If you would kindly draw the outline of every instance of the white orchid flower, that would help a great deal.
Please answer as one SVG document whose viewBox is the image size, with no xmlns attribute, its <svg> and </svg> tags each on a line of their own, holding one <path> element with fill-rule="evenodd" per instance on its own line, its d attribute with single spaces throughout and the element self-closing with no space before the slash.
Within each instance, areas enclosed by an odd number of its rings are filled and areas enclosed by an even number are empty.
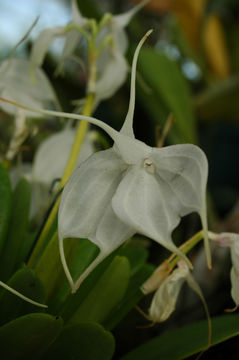
<svg viewBox="0 0 239 360">
<path fill-rule="evenodd" d="M 44 108 L 47 105 L 52 104 L 56 105 L 58 102 L 54 91 L 43 70 L 37 68 L 36 74 L 37 82 L 33 84 L 30 75 L 30 64 L 28 60 L 17 58 L 10 58 L 3 61 L 0 65 L 0 96 L 4 97 L 16 102 L 29 104 L 30 107 Z M 2 102 L 0 106 L 6 112 L 13 115 L 16 115 L 17 111 L 16 107 L 6 103 Z M 26 111 L 25 113 L 26 117 L 40 117 L 34 112 Z"/>
<path fill-rule="evenodd" d="M 145 0 L 125 13 L 114 16 L 108 14 L 103 18 L 96 37 L 95 42 L 98 47 L 95 51 L 97 56 L 97 65 L 88 64 L 97 68 L 91 72 L 97 74 L 88 80 L 88 93 L 93 92 L 96 96 L 95 103 L 97 104 L 102 100 L 111 97 L 125 81 L 127 74 L 128 66 L 124 55 L 128 46 L 128 40 L 125 32 L 125 28 L 129 23 L 132 18 L 149 0 Z M 86 33 L 85 37 L 87 37 L 87 29 L 91 23 L 91 19 L 84 18 L 79 11 L 76 1 L 72 0 L 72 22 L 65 27 L 57 27 L 44 30 L 39 36 L 33 46 L 31 57 L 32 70 L 42 65 L 44 58 L 51 43 L 56 37 L 65 37 L 65 41 L 58 70 L 59 72 L 62 68 L 65 60 L 73 54 L 79 43 Z M 104 40 L 111 38 L 111 46 L 104 46 Z"/>
<path fill-rule="evenodd" d="M 189 269 L 185 262 L 182 261 L 178 266 L 163 282 L 155 293 L 150 306 L 148 319 L 154 323 L 163 322 L 167 320 L 175 309 L 179 293 L 184 283 L 189 275 Z"/>
<path fill-rule="evenodd" d="M 231 296 L 233 300 L 236 305 L 236 309 L 239 305 L 239 235 L 235 233 L 223 232 L 225 233 L 216 234 L 212 232 L 209 232 L 209 237 L 210 239 L 215 241 L 221 246 L 230 248 L 232 266 L 230 274 L 231 282 Z"/>
<path fill-rule="evenodd" d="M 33 160 L 33 164 L 27 163 L 19 164 L 11 169 L 11 181 L 14 188 L 18 181 L 23 177 L 29 181 L 31 185 L 31 201 L 30 216 L 31 218 L 42 213 L 49 205 L 52 198 L 50 195 L 50 190 L 55 180 L 61 179 L 74 141 L 76 130 L 68 127 L 50 136 L 40 144 L 36 152 Z M 80 165 L 85 160 L 94 153 L 93 136 L 91 132 L 88 132 L 83 142 L 80 153 L 77 160 L 76 167 Z"/>
<path fill-rule="evenodd" d="M 45 141 L 43 141 L 37 150 L 33 160 L 32 179 L 33 181 L 38 182 L 50 186 L 54 180 L 61 178 L 64 170 L 66 166 L 75 137 L 76 130 L 71 128 L 66 128 L 61 131 L 48 137 Z M 93 154 L 94 150 L 93 144 L 90 133 L 88 133 L 82 145 L 80 153 L 77 160 L 76 167 L 78 166 L 91 155 Z"/>
<path fill-rule="evenodd" d="M 67 276 L 74 292 L 83 280 L 95 266 L 136 232 L 143 234 L 153 239 L 171 251 L 184 257 L 172 242 L 171 233 L 180 221 L 180 217 L 197 210 L 201 217 L 207 242 L 207 229 L 205 195 L 205 190 L 207 178 L 207 161 L 203 152 L 197 147 L 189 144 L 172 146 L 161 149 L 152 148 L 134 138 L 132 125 L 135 100 L 135 77 L 137 57 L 145 37 L 139 44 L 134 56 L 132 71 L 130 105 L 125 121 L 120 133 L 116 132 L 105 124 L 92 119 L 87 119 L 102 127 L 115 141 L 113 148 L 99 152 L 92 156 L 76 170 L 67 184 L 63 192 L 59 212 L 59 228 L 60 250 L 62 259 Z M 100 254 L 88 268 L 74 284 L 64 259 L 63 239 L 68 237 L 88 238 L 100 248 Z M 209 259 L 209 250 L 207 250 Z"/>
<path fill-rule="evenodd" d="M 208 308 L 203 294 L 199 286 L 195 280 L 190 272 L 189 268 L 185 262 L 182 260 L 177 263 L 177 268 L 167 277 L 163 281 L 159 286 L 153 297 L 149 310 L 149 315 L 145 316 L 154 323 L 163 322 L 167 320 L 175 309 L 178 297 L 181 289 L 185 281 L 186 281 L 188 285 L 200 298 L 203 304 L 208 320 L 208 339 L 210 344 L 211 334 L 211 322 Z M 147 293 L 147 289 L 143 284 L 142 291 Z M 146 283 L 150 281 L 149 279 Z"/>
<path fill-rule="evenodd" d="M 153 148 L 140 141 L 135 139 L 132 126 L 135 102 L 135 88 L 136 64 L 140 48 L 151 31 L 149 31 L 140 42 L 135 52 L 132 66 L 131 85 L 131 92 L 128 112 L 120 133 L 103 122 L 92 117 L 38 109 L 30 109 L 48 115 L 53 115 L 61 117 L 85 120 L 105 130 L 114 141 L 114 146 L 107 150 L 97 152 L 88 159 L 75 171 L 65 187 L 63 192 L 59 210 L 58 225 L 60 253 L 65 272 L 74 293 L 86 277 L 101 261 L 116 249 L 135 233 L 140 233 L 149 237 L 189 262 L 185 255 L 173 244 L 171 233 L 179 223 L 181 217 L 192 212 L 199 212 L 205 234 L 205 242 L 208 265 L 211 266 L 210 252 L 207 235 L 206 201 L 205 197 L 208 168 L 206 156 L 196 145 L 187 144 L 170 146 L 163 148 Z M 75 283 L 72 278 L 66 263 L 63 246 L 63 240 L 68 237 L 87 238 L 99 247 L 100 253 Z"/>
</svg>

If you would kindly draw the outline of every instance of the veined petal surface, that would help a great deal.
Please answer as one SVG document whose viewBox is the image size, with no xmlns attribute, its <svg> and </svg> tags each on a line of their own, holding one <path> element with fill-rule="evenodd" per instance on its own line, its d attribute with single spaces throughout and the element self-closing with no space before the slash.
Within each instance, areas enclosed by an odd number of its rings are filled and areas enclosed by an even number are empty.
<svg viewBox="0 0 239 360">
<path fill-rule="evenodd" d="M 30 61 L 32 70 L 36 70 L 34 69 L 41 66 L 51 43 L 56 36 L 60 36 L 63 35 L 64 31 L 64 27 L 57 26 L 59 27 L 55 27 L 43 30 L 38 37 L 34 43 L 32 48 Z"/>
<path fill-rule="evenodd" d="M 135 229 L 135 232 L 143 234 L 153 239 L 171 251 L 179 253 L 171 238 L 171 232 L 178 224 L 180 220 L 179 216 L 167 201 L 163 193 L 163 189 L 158 182 L 156 177 L 152 174 L 148 173 L 142 166 L 134 165 L 130 167 L 120 183 L 112 200 L 113 209 L 119 218 L 124 222 Z"/>
<path fill-rule="evenodd" d="M 30 77 L 30 64 L 28 60 L 17 58 L 13 58 L 8 60 L 3 61 L 0 66 L 0 72 L 1 76 L 0 81 L 0 92 L 1 96 L 20 103 L 26 104 L 30 107 L 37 108 L 42 108 L 47 104 L 45 103 L 54 103 L 56 106 L 58 102 L 52 86 L 41 68 L 36 70 L 35 74 L 37 82 L 33 83 Z M 8 113 L 12 114 L 16 114 L 16 107 L 7 103 L 1 102 L 1 108 Z M 40 116 L 34 112 L 26 111 L 27 116 L 36 117 Z"/>
<path fill-rule="evenodd" d="M 205 201 L 205 192 L 208 173 L 208 163 L 205 155 L 199 147 L 191 144 L 184 144 L 182 145 L 176 145 L 165 147 L 161 149 L 153 149 L 150 158 L 155 165 L 156 173 L 161 180 L 166 183 L 171 190 L 172 195 L 175 199 L 175 206 L 177 206 L 180 211 L 180 216 L 186 215 L 188 212 L 196 211 L 200 212 L 202 205 Z M 176 205 L 177 202 L 181 204 Z"/>
<path fill-rule="evenodd" d="M 99 223 L 103 220 L 105 212 L 107 212 L 109 206 L 112 198 L 121 179 L 125 166 L 120 158 L 112 148 L 108 150 L 97 152 L 84 162 L 73 174 L 64 189 L 59 210 L 59 235 L 61 239 L 68 237 L 87 238 L 97 243 L 96 237 L 96 233 Z"/>
</svg>

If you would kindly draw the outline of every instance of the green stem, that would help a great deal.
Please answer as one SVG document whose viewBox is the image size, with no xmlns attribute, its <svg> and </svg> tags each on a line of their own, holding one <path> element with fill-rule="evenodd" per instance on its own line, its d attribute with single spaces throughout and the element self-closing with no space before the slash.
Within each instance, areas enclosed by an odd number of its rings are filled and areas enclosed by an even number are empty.
<svg viewBox="0 0 239 360">
<path fill-rule="evenodd" d="M 91 42 L 91 38 L 87 31 L 82 28 L 81 26 L 74 24 L 70 24 L 65 27 L 65 32 L 68 32 L 72 30 L 76 30 L 82 34 L 86 39 L 89 44 Z"/>
<path fill-rule="evenodd" d="M 71 176 L 76 164 L 82 144 L 88 128 L 89 124 L 85 121 L 81 121 L 78 126 L 75 138 L 67 164 L 64 172 L 59 186 L 59 190 L 63 188 L 70 177 Z M 47 220 L 30 257 L 28 262 L 28 266 L 31 267 L 35 266 L 39 255 L 43 246 L 52 226 L 57 215 L 58 210 L 60 201 L 60 196 L 59 196 L 52 209 Z M 94 103 L 94 96 L 92 93 L 87 95 L 85 106 L 83 111 L 83 115 L 87 116 L 91 115 Z"/>
<path fill-rule="evenodd" d="M 204 235 L 203 230 L 201 230 L 188 240 L 182 245 L 178 248 L 185 254 L 186 254 L 200 242 L 204 237 Z M 179 256 L 173 255 L 168 260 L 170 269 L 172 270 L 181 259 Z"/>
</svg>

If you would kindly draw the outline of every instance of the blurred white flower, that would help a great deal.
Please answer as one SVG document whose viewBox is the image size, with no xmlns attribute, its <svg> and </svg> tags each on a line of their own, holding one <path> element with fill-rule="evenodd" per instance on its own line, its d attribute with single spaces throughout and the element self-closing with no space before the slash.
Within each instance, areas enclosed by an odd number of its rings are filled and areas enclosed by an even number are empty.
<svg viewBox="0 0 239 360">
<path fill-rule="evenodd" d="M 43 108 L 52 104 L 56 106 L 58 103 L 55 93 L 43 70 L 39 69 L 36 70 L 36 83 L 33 83 L 30 77 L 30 63 L 28 60 L 17 58 L 10 58 L 3 61 L 0 65 L 0 96 L 19 103 L 27 103 L 31 107 Z M 17 114 L 17 109 L 15 106 L 2 102 L 1 101 L 0 107 L 6 112 L 13 115 Z M 33 112 L 25 110 L 24 112 L 27 117 L 39 117 L 39 115 Z"/>
<path fill-rule="evenodd" d="M 185 262 L 180 262 L 178 266 L 163 282 L 159 287 L 154 296 L 151 303 L 149 310 L 149 320 L 155 323 L 166 321 L 170 316 L 175 309 L 179 293 L 184 283 L 189 275 L 189 269 Z"/>
<path fill-rule="evenodd" d="M 76 130 L 71 128 L 67 128 L 59 132 L 50 136 L 41 143 L 35 154 L 32 164 L 28 163 L 20 164 L 12 169 L 10 173 L 11 177 L 11 181 L 14 187 L 20 179 L 22 177 L 26 178 L 31 184 L 31 205 L 30 216 L 31 218 L 37 215 L 40 217 L 50 204 L 55 193 L 54 181 L 59 181 L 62 176 L 68 160 L 72 145 L 74 141 Z M 93 154 L 94 150 L 92 135 L 89 131 L 82 145 L 80 153 L 75 167 L 77 167 L 92 154 Z"/>
<path fill-rule="evenodd" d="M 201 290 L 199 286 L 192 276 L 190 272 L 187 264 L 181 259 L 177 264 L 177 268 L 168 276 L 165 279 L 165 275 L 162 271 L 161 265 L 150 278 L 143 285 L 141 289 L 144 294 L 148 294 L 150 292 L 155 290 L 149 289 L 150 282 L 157 274 L 159 278 L 159 285 L 153 297 L 149 310 L 149 315 L 145 316 L 154 323 L 162 322 L 167 320 L 175 309 L 178 297 L 181 289 L 185 281 L 186 281 L 188 285 L 200 298 L 203 303 L 208 319 L 209 340 L 211 336 L 211 324 L 210 317 L 207 305 L 205 299 Z M 155 278 L 153 282 L 155 283 Z"/>
<path fill-rule="evenodd" d="M 128 68 L 125 55 L 128 46 L 128 42 L 124 27 L 128 25 L 132 18 L 149 0 L 145 0 L 125 13 L 114 16 L 110 14 L 106 14 L 98 25 L 95 24 L 96 34 L 93 34 L 91 47 L 88 40 L 88 68 L 88 86 L 87 91 L 95 93 L 96 97 L 95 101 L 96 105 L 100 101 L 108 98 L 112 96 L 124 82 L 126 78 Z M 31 66 L 33 70 L 42 65 L 45 56 L 52 41 L 57 37 L 65 36 L 65 41 L 59 65 L 58 66 L 58 72 L 62 69 L 66 59 L 72 56 L 79 43 L 84 37 L 89 39 L 88 32 L 94 20 L 85 18 L 81 14 L 75 0 L 72 0 L 72 22 L 65 27 L 58 27 L 47 29 L 42 32 L 34 43 L 31 55 Z M 89 48 L 95 47 L 92 55 Z M 96 63 L 91 60 L 96 58 Z"/>
<path fill-rule="evenodd" d="M 233 300 L 237 308 L 239 305 L 239 235 L 234 233 L 228 233 L 228 232 L 217 234 L 210 232 L 209 233 L 209 238 L 212 240 L 216 241 L 220 246 L 229 247 L 231 255 L 232 265 L 230 276 L 231 280 L 231 295 Z"/>
<path fill-rule="evenodd" d="M 36 152 L 33 162 L 32 176 L 32 180 L 50 186 L 54 180 L 60 180 L 67 163 L 73 143 L 75 138 L 76 130 L 71 128 L 67 128 L 52 135 L 42 142 Z M 93 154 L 94 150 L 93 143 L 90 137 L 90 134 L 88 133 L 82 145 L 75 168 L 77 167 L 85 160 L 91 155 Z"/>
</svg>

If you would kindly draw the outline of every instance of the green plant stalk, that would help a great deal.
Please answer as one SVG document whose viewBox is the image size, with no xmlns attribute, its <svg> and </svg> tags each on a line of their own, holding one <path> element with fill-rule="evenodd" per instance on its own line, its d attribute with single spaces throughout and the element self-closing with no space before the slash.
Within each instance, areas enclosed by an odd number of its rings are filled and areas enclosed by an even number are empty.
<svg viewBox="0 0 239 360">
<path fill-rule="evenodd" d="M 70 177 L 75 167 L 82 144 L 89 126 L 89 124 L 85 121 L 81 121 L 78 126 L 75 138 L 67 164 L 65 169 L 59 186 L 59 190 L 63 188 Z M 29 259 L 28 264 L 29 267 L 34 267 L 36 264 L 38 256 L 47 237 L 52 226 L 58 211 L 60 200 L 60 196 L 59 196 L 52 209 L 41 233 L 34 249 Z M 92 112 L 94 103 L 94 94 L 90 92 L 87 96 L 85 105 L 82 114 L 86 116 L 90 116 Z"/>
<path fill-rule="evenodd" d="M 203 230 L 201 230 L 179 247 L 180 250 L 185 254 L 186 254 L 200 242 L 204 237 Z M 181 259 L 179 256 L 172 255 L 168 260 L 170 269 L 171 271 Z"/>
</svg>

